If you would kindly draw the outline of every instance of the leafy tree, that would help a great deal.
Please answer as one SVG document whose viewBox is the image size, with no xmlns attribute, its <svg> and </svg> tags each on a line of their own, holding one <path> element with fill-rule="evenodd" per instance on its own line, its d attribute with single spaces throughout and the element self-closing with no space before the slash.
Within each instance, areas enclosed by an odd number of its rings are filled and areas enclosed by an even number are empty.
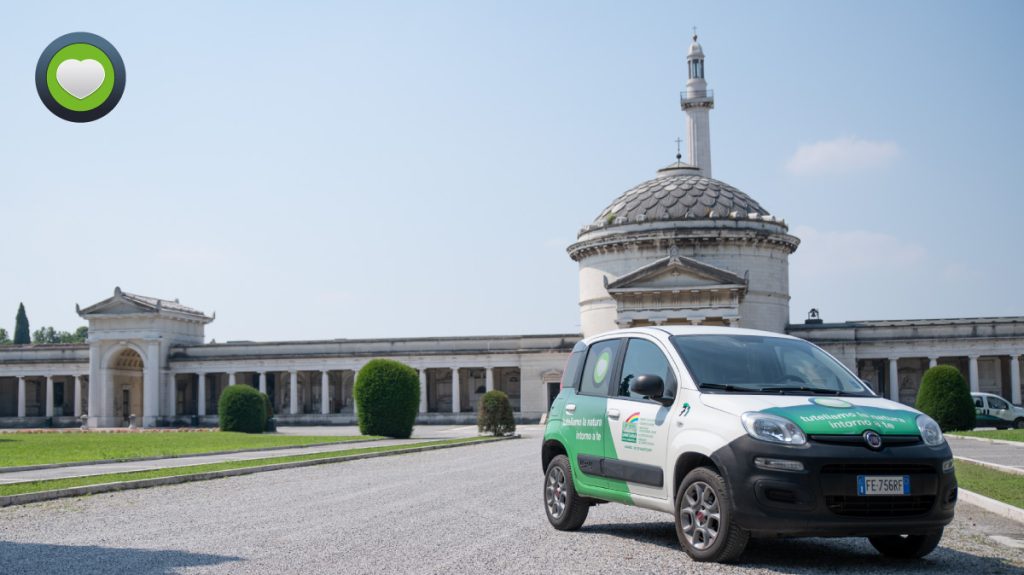
<svg viewBox="0 0 1024 575">
<path fill-rule="evenodd" d="M 16 324 L 13 343 L 16 344 L 27 344 L 31 343 L 31 337 L 29 325 L 29 321 L 27 317 L 23 303 L 20 303 L 16 318 Z"/>
<path fill-rule="evenodd" d="M 947 365 L 940 365 L 929 369 L 923 375 L 916 402 L 916 408 L 934 419 L 943 431 L 969 430 L 974 428 L 976 423 L 976 412 L 969 386 L 958 369 Z"/>
<path fill-rule="evenodd" d="M 514 432 L 516 427 L 513 411 L 507 394 L 498 390 L 493 390 L 484 394 L 479 401 L 478 412 L 478 431 L 483 432 L 489 432 L 496 436 L 502 436 Z"/>
<path fill-rule="evenodd" d="M 85 343 L 88 339 L 88 326 L 80 326 L 71 334 L 69 334 L 67 341 L 63 341 L 63 343 Z"/>
<path fill-rule="evenodd" d="M 4 345 L 12 343 L 9 336 L 7 331 L 0 327 L 0 345 Z"/>
<path fill-rule="evenodd" d="M 397 361 L 386 359 L 372 359 L 358 372 L 354 393 L 357 409 L 360 432 L 365 435 L 379 435 L 397 438 L 407 438 L 411 436 L 418 409 L 420 397 L 419 379 L 416 370 Z"/>
<path fill-rule="evenodd" d="M 53 327 L 48 327 L 44 326 L 36 330 L 32 334 L 32 343 L 39 344 L 51 344 L 60 343 L 60 337 Z"/>
</svg>

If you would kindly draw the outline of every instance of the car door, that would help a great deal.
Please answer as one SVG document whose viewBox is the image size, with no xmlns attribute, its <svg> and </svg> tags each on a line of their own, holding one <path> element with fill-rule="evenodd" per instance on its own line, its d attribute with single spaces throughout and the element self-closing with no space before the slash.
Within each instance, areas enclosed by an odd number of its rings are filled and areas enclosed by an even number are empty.
<svg viewBox="0 0 1024 575">
<path fill-rule="evenodd" d="M 566 403 L 562 426 L 570 431 L 565 440 L 572 445 L 570 456 L 574 470 L 578 472 L 574 479 L 585 489 L 589 487 L 607 488 L 609 483 L 602 473 L 601 464 L 605 451 L 604 441 L 609 432 L 606 414 L 614 369 L 618 362 L 623 343 L 621 337 L 592 343 L 588 350 L 581 378 L 577 385 L 575 397 Z"/>
<path fill-rule="evenodd" d="M 609 433 L 605 442 L 605 474 L 609 481 L 609 488 L 640 495 L 661 498 L 667 498 L 665 483 L 667 475 L 664 468 L 667 448 L 670 409 L 657 401 L 640 396 L 630 391 L 630 384 L 641 375 L 657 375 L 665 382 L 665 396 L 676 397 L 677 378 L 665 352 L 656 341 L 632 336 L 627 342 L 621 365 L 616 372 L 616 384 L 608 401 L 607 417 Z"/>
<path fill-rule="evenodd" d="M 1013 413 L 1008 402 L 999 397 L 991 396 L 986 396 L 988 407 L 988 414 L 992 419 L 994 425 L 1001 426 L 1007 426 L 1012 424 L 1014 417 Z"/>
</svg>

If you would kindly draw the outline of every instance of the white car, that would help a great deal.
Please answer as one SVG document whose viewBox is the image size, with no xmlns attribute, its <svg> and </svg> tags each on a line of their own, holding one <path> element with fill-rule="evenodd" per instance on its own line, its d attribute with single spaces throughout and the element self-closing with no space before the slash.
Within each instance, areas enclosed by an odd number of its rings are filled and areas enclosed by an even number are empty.
<svg viewBox="0 0 1024 575">
<path fill-rule="evenodd" d="M 680 546 L 696 561 L 729 561 L 741 555 L 750 536 L 865 536 L 880 553 L 901 558 L 919 558 L 934 550 L 953 515 L 958 493 L 951 450 L 933 419 L 911 408 L 876 396 L 855 374 L 818 347 L 794 337 L 745 329 L 671 326 L 619 330 L 586 339 L 575 346 L 566 367 L 561 390 L 550 410 L 542 451 L 545 511 L 556 530 L 578 530 L 592 505 L 613 501 L 673 514 Z"/>
<path fill-rule="evenodd" d="M 987 393 L 971 393 L 975 404 L 976 412 L 976 427 L 995 427 L 1001 429 L 1015 428 L 1024 430 L 1024 408 L 1015 406 L 1000 396 Z"/>
</svg>

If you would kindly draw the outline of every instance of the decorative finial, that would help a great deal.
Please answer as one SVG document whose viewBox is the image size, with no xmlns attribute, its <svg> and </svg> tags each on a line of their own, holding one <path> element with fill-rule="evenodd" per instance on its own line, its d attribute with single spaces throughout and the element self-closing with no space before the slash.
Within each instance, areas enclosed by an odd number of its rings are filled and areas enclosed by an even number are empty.
<svg viewBox="0 0 1024 575">
<path fill-rule="evenodd" d="M 682 142 L 681 138 L 677 138 L 675 141 L 677 145 L 677 152 L 676 156 L 677 162 L 682 160 L 681 159 L 681 142 Z"/>
<path fill-rule="evenodd" d="M 693 26 L 693 34 L 692 38 L 694 42 L 696 42 L 698 38 L 697 31 L 697 27 L 695 26 Z"/>
</svg>

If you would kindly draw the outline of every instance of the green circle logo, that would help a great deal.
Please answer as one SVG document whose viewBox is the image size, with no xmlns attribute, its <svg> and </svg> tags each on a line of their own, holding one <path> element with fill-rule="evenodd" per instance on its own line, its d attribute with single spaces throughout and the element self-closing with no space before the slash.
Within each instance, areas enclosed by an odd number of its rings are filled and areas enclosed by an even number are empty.
<svg viewBox="0 0 1024 575">
<path fill-rule="evenodd" d="M 610 351 L 606 349 L 599 356 L 594 371 L 593 377 L 595 384 L 602 384 L 608 373 L 610 365 L 611 357 Z"/>
<path fill-rule="evenodd" d="M 843 400 L 832 398 L 810 398 L 810 403 L 823 407 L 836 408 L 840 408 L 844 409 L 853 407 L 852 404 Z"/>
<path fill-rule="evenodd" d="M 124 89 L 125 75 L 123 63 L 117 50 L 100 36 L 81 32 L 62 36 L 50 44 L 44 51 L 37 64 L 36 75 L 37 90 L 42 101 L 51 112 L 66 120 L 77 122 L 93 121 L 109 113 L 119 101 Z"/>
</svg>

